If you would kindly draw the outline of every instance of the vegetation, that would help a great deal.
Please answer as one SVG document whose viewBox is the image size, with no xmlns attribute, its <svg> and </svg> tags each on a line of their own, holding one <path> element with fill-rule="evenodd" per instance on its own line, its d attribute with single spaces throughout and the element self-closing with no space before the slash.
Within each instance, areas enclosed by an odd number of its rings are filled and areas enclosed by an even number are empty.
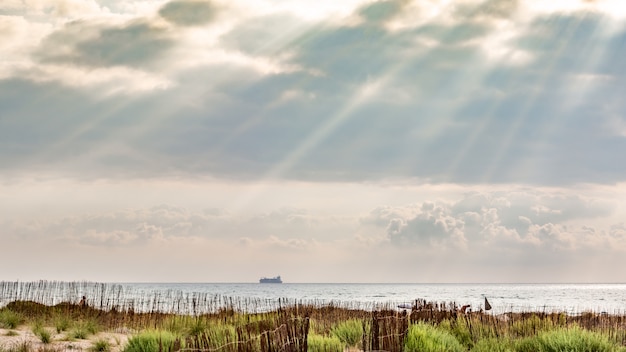
<svg viewBox="0 0 626 352">
<path fill-rule="evenodd" d="M 308 337 L 308 352 L 344 352 L 344 343 L 340 339 L 335 336 L 323 336 L 315 334 L 310 334 Z"/>
<path fill-rule="evenodd" d="M 453 335 L 444 330 L 423 322 L 411 325 L 411 326 L 406 337 L 404 350 L 408 352 L 438 352 L 442 351 L 453 352 L 462 352 L 465 350 L 463 347 Z"/>
<path fill-rule="evenodd" d="M 66 331 L 70 328 L 71 324 L 71 323 L 70 319 L 66 316 L 60 315 L 61 316 L 57 316 L 54 322 L 54 325 L 57 333 L 65 332 Z"/>
<path fill-rule="evenodd" d="M 108 352 L 110 351 L 112 346 L 111 345 L 108 340 L 100 339 L 94 342 L 92 347 L 90 350 L 93 352 Z"/>
<path fill-rule="evenodd" d="M 52 338 L 52 336 L 49 330 L 44 327 L 42 322 L 38 320 L 34 324 L 32 328 L 32 330 L 33 334 L 39 338 L 42 343 L 47 344 L 51 342 Z"/>
<path fill-rule="evenodd" d="M 0 312 L 0 327 L 10 329 L 14 329 L 23 323 L 24 319 L 21 315 L 15 312 L 10 309 L 2 309 Z"/>
<path fill-rule="evenodd" d="M 333 336 L 337 337 L 342 343 L 349 347 L 357 346 L 361 344 L 364 332 L 363 327 L 363 322 L 359 320 L 355 319 L 350 319 L 339 323 L 333 328 L 331 332 Z"/>
<path fill-rule="evenodd" d="M 123 351 L 126 352 L 153 352 L 160 351 L 167 352 L 180 350 L 182 346 L 179 339 L 171 332 L 163 330 L 149 330 L 140 333 L 132 337 L 128 342 Z"/>
<path fill-rule="evenodd" d="M 26 327 L 36 335 L 41 342 L 0 346 L 0 352 L 17 352 L 54 351 L 58 344 L 76 339 L 92 339 L 90 350 L 106 352 L 116 350 L 127 352 L 172 351 L 184 350 L 189 351 L 309 351 L 380 350 L 393 351 L 550 352 L 555 351 L 626 352 L 626 316 L 599 314 L 588 312 L 578 315 L 535 312 L 496 315 L 477 312 L 462 314 L 453 303 L 441 304 L 417 300 L 412 310 L 406 312 L 384 306 L 373 309 L 297 302 L 280 302 L 279 306 L 272 310 L 256 309 L 256 301 L 216 299 L 200 296 L 190 302 L 176 296 L 170 297 L 169 312 L 153 309 L 136 310 L 111 303 L 106 290 L 101 288 L 103 297 L 89 302 L 105 302 L 98 306 L 81 306 L 72 299 L 62 303 L 46 304 L 45 294 L 39 301 L 17 300 L 0 307 L 0 327 L 15 334 Z M 102 332 L 118 331 L 130 334 L 129 341 L 113 345 L 98 334 Z M 56 330 L 62 337 L 52 338 L 51 332 Z M 181 306 L 180 311 L 173 311 L 172 305 Z M 6 297 L 20 297 L 10 291 Z M 0 292 L 7 292 L 0 282 Z M 164 297 L 158 297 L 161 305 Z M 219 309 L 211 308 L 214 303 Z"/>
</svg>

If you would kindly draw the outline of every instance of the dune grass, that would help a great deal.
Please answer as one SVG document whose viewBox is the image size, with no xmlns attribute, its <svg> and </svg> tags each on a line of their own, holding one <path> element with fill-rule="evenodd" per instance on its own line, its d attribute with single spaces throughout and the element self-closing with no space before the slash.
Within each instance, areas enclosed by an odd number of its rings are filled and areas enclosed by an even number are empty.
<svg viewBox="0 0 626 352">
<path fill-rule="evenodd" d="M 357 347 L 362 341 L 364 331 L 363 326 L 363 322 L 359 320 L 355 319 L 350 319 L 343 322 L 338 323 L 331 331 L 331 335 L 337 338 L 348 347 Z"/>
<path fill-rule="evenodd" d="M 15 329 L 25 321 L 24 317 L 20 314 L 12 310 L 7 308 L 2 308 L 4 309 L 0 309 L 0 327 L 11 329 Z"/>
<path fill-rule="evenodd" d="M 158 351 L 167 352 L 180 350 L 180 349 L 185 346 L 180 344 L 180 339 L 174 334 L 165 330 L 146 330 L 130 338 L 123 350 L 123 352 L 147 352 Z"/>
<path fill-rule="evenodd" d="M 462 352 L 466 350 L 454 336 L 445 330 L 426 323 L 421 322 L 416 324 L 411 325 L 405 340 L 404 347 L 404 351 L 409 352 L 439 352 L 443 351 L 450 352 Z"/>
<path fill-rule="evenodd" d="M 343 352 L 345 345 L 338 337 L 334 336 L 325 336 L 314 334 L 310 334 L 308 337 L 308 352 Z"/>
<path fill-rule="evenodd" d="M 112 347 L 110 342 L 106 340 L 102 339 L 99 339 L 95 341 L 90 349 L 91 352 L 107 352 L 111 351 Z"/>
<path fill-rule="evenodd" d="M 205 296 L 199 296 L 190 302 L 182 299 L 174 304 L 182 306 L 181 312 L 163 312 L 158 310 L 160 301 L 153 310 L 136 311 L 132 309 L 120 309 L 108 302 L 124 301 L 123 295 L 117 291 L 114 298 L 107 297 L 105 287 L 101 287 L 102 297 L 91 302 L 103 302 L 98 307 L 82 306 L 68 301 L 51 305 L 30 301 L 14 301 L 0 308 L 0 327 L 10 331 L 27 326 L 45 345 L 45 349 L 53 349 L 56 342 L 45 335 L 56 330 L 65 340 L 94 338 L 92 350 L 107 351 L 113 347 L 104 341 L 93 336 L 102 331 L 123 331 L 131 334 L 127 343 L 119 348 L 125 351 L 179 350 L 179 349 L 228 352 L 263 351 L 306 351 L 336 351 L 347 349 L 401 351 L 550 352 L 554 351 L 623 352 L 626 345 L 626 316 L 598 314 L 592 312 L 576 315 L 560 313 L 530 312 L 496 315 L 479 312 L 460 314 L 453 303 L 441 304 L 417 300 L 412 311 L 399 311 L 393 307 L 383 306 L 374 308 L 344 307 L 331 304 L 292 302 L 280 302 L 277 309 L 255 312 L 255 301 L 219 298 L 214 301 Z M 210 304 L 223 305 L 210 312 L 195 307 Z M 18 348 L 31 351 L 25 346 L 11 346 L 12 351 Z M 192 310 L 198 312 L 193 314 L 180 313 Z M 18 296 L 9 290 L 10 296 Z"/>
<path fill-rule="evenodd" d="M 52 335 L 50 331 L 45 327 L 44 326 L 42 321 L 38 320 L 33 324 L 32 329 L 33 334 L 39 338 L 41 342 L 45 344 L 49 344 L 52 340 Z"/>
</svg>

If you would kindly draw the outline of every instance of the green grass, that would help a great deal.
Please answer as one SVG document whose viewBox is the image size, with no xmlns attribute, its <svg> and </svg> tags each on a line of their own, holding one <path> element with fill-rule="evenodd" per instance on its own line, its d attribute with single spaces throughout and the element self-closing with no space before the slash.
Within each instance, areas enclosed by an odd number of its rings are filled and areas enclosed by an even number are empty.
<svg viewBox="0 0 626 352">
<path fill-rule="evenodd" d="M 35 328 L 33 329 L 33 333 L 39 338 L 41 342 L 45 344 L 49 344 L 52 340 L 52 336 L 50 332 L 50 331 L 45 328 L 41 327 L 42 328 Z"/>
<path fill-rule="evenodd" d="M 337 337 L 333 336 L 325 336 L 314 334 L 309 334 L 307 344 L 308 352 L 344 352 L 344 345 Z"/>
<path fill-rule="evenodd" d="M 455 319 L 447 319 L 443 321 L 439 324 L 439 327 L 453 335 L 461 344 L 469 349 L 474 346 L 473 336 L 470 330 L 467 318 L 464 316 L 460 316 Z"/>
<path fill-rule="evenodd" d="M 185 329 L 188 335 L 191 336 L 197 337 L 197 336 L 201 335 L 207 331 L 209 327 L 207 321 L 203 320 L 204 319 L 196 318 L 192 323 L 188 325 L 186 329 Z"/>
<path fill-rule="evenodd" d="M 49 344 L 52 340 L 52 336 L 49 330 L 47 330 L 44 326 L 44 322 L 40 319 L 38 319 L 33 322 L 32 329 L 31 329 L 34 335 L 38 337 L 42 343 L 47 344 Z"/>
<path fill-rule="evenodd" d="M 123 350 L 123 352 L 168 352 L 177 350 L 176 346 L 177 336 L 170 332 L 163 330 L 147 330 L 136 335 L 130 338 Z"/>
<path fill-rule="evenodd" d="M 112 346 L 111 345 L 108 341 L 103 339 L 99 339 L 94 342 L 92 348 L 91 346 L 90 351 L 95 352 L 108 352 L 110 351 Z"/>
<path fill-rule="evenodd" d="M 293 342 L 300 345 L 305 326 L 309 326 L 307 343 L 310 351 L 342 351 L 347 348 L 369 349 L 369 345 L 406 351 L 537 352 L 609 352 L 626 352 L 626 348 L 621 346 L 626 340 L 626 331 L 623 327 L 625 317 L 590 313 L 572 316 L 564 314 L 535 312 L 515 313 L 499 316 L 484 314 L 459 315 L 442 312 L 432 315 L 412 316 L 412 322 L 394 310 L 382 310 L 374 313 L 355 309 L 310 306 L 284 307 L 277 311 L 250 314 L 229 310 L 195 316 L 160 313 L 142 313 L 119 311 L 100 311 L 90 308 L 78 308 L 66 303 L 50 306 L 28 302 L 17 302 L 0 309 L 0 327 L 8 329 L 7 335 L 20 326 L 28 325 L 45 345 L 41 347 L 50 350 L 56 348 L 50 333 L 65 331 L 64 340 L 85 339 L 103 330 L 139 332 L 125 345 L 113 342 L 113 346 L 131 352 L 149 352 L 159 348 L 166 351 L 186 347 L 191 350 L 230 352 L 257 351 L 266 346 L 277 350 Z M 114 348 L 104 342 L 95 342 L 92 351 L 106 351 Z M 11 352 L 25 346 L 11 346 Z M 372 328 L 377 320 L 377 329 Z"/>
<path fill-rule="evenodd" d="M 453 335 L 444 329 L 438 328 L 426 323 L 419 323 L 410 326 L 405 340 L 404 351 L 409 352 L 463 352 L 467 350 L 461 344 Z"/>
<path fill-rule="evenodd" d="M 514 321 L 509 330 L 510 334 L 514 337 L 518 337 L 531 336 L 535 335 L 543 331 L 549 330 L 555 328 L 555 326 L 551 320 L 543 318 L 543 319 L 535 314 L 534 314 L 527 318 L 522 320 Z"/>
<path fill-rule="evenodd" d="M 0 309 L 0 326 L 9 329 L 15 329 L 25 321 L 24 317 L 20 314 L 9 309 Z"/>
<path fill-rule="evenodd" d="M 189 317 L 176 315 L 171 317 L 166 318 L 161 325 L 163 329 L 167 330 L 176 334 L 183 334 L 189 331 L 189 321 L 192 319 Z"/>
<path fill-rule="evenodd" d="M 338 323 L 331 331 L 331 335 L 336 337 L 345 344 L 350 347 L 359 345 L 362 341 L 363 335 L 363 324 L 361 320 L 351 319 L 346 321 Z"/>
<path fill-rule="evenodd" d="M 231 325 L 227 324 L 213 324 L 203 335 L 211 342 L 209 347 L 213 348 L 217 348 L 232 342 L 237 341 L 237 335 L 235 327 Z"/>
<path fill-rule="evenodd" d="M 582 329 L 578 327 L 571 327 L 564 329 L 558 329 L 541 333 L 536 337 L 541 347 L 541 351 L 550 352 L 564 351 L 573 352 L 609 352 L 616 351 L 618 346 L 608 340 L 608 338 L 598 333 Z"/>
<path fill-rule="evenodd" d="M 488 338 L 480 340 L 476 343 L 474 345 L 470 350 L 472 352 L 516 352 L 512 343 L 509 339 Z"/>
<path fill-rule="evenodd" d="M 100 327 L 96 320 L 91 319 L 84 321 L 79 321 L 70 332 L 67 336 L 74 339 L 87 339 L 89 336 L 97 334 L 100 330 Z"/>
<path fill-rule="evenodd" d="M 87 338 L 89 335 L 88 331 L 83 327 L 77 326 L 79 327 L 75 327 L 69 334 L 68 337 L 74 339 L 87 339 Z"/>
<path fill-rule="evenodd" d="M 63 315 L 60 315 L 55 318 L 54 323 L 55 328 L 57 333 L 60 333 L 68 330 L 71 326 L 71 321 L 68 317 Z"/>
</svg>

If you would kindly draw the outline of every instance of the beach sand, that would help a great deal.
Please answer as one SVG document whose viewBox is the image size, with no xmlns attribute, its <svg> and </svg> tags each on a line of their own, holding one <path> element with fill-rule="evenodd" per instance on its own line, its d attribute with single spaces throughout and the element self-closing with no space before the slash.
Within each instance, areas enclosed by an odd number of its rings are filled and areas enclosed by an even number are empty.
<svg viewBox="0 0 626 352">
<path fill-rule="evenodd" d="M 37 351 L 41 350 L 54 351 L 90 351 L 95 342 L 100 340 L 104 340 L 108 341 L 111 347 L 110 352 L 120 352 L 128 340 L 130 333 L 126 332 L 101 332 L 95 335 L 90 336 L 86 339 L 68 339 L 66 331 L 58 334 L 52 326 L 46 329 L 53 333 L 51 337 L 51 342 L 47 344 L 42 343 L 38 337 L 32 333 L 30 326 L 21 326 L 15 329 L 0 329 L 0 349 L 16 349 L 21 346 L 27 345 L 29 351 Z"/>
</svg>

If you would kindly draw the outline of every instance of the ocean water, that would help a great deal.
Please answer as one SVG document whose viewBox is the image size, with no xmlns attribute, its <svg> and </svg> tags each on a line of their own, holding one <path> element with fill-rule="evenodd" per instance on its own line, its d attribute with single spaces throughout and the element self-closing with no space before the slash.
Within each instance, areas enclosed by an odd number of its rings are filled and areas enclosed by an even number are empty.
<svg viewBox="0 0 626 352">
<path fill-rule="evenodd" d="M 246 283 L 102 283 L 80 282 L 0 282 L 0 307 L 14 300 L 30 300 L 51 305 L 63 302 L 78 302 L 82 296 L 86 295 L 90 305 L 104 309 L 118 308 L 139 311 L 160 311 L 193 314 L 215 311 L 225 307 L 233 307 L 238 310 L 253 312 L 264 311 L 296 303 L 310 303 L 318 305 L 332 304 L 337 306 L 369 310 L 382 307 L 396 308 L 400 305 L 410 304 L 417 299 L 442 303 L 454 302 L 460 306 L 468 304 L 475 310 L 483 309 L 485 297 L 490 301 L 493 314 L 528 311 L 561 312 L 576 314 L 588 311 L 626 315 L 626 284 L 384 284 L 294 283 L 272 284 Z"/>
<path fill-rule="evenodd" d="M 488 299 L 494 313 L 529 311 L 564 312 L 575 314 L 587 311 L 604 312 L 611 314 L 626 314 L 626 284 L 382 284 L 294 283 L 272 284 L 243 283 L 126 283 L 125 286 L 141 292 L 176 291 L 190 294 L 195 292 L 244 300 L 273 303 L 279 300 L 309 302 L 323 304 L 331 303 L 342 306 L 369 309 L 382 305 L 397 307 L 402 304 L 409 304 L 418 299 L 440 302 L 455 302 L 460 305 L 470 304 L 474 311 L 484 307 L 484 298 Z"/>
</svg>

